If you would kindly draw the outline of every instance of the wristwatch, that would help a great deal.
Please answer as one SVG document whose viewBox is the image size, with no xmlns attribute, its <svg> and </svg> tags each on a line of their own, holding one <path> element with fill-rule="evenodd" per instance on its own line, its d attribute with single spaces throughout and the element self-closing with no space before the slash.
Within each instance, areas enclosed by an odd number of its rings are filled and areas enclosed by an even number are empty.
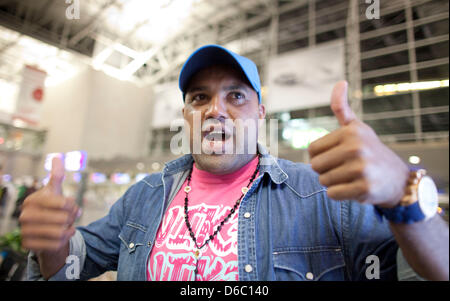
<svg viewBox="0 0 450 301">
<path fill-rule="evenodd" d="M 398 205 L 392 208 L 386 208 L 375 206 L 376 211 L 380 217 L 383 216 L 388 220 L 395 223 L 411 224 L 412 223 L 430 219 L 438 212 L 438 192 L 435 184 L 431 177 L 427 176 L 424 168 L 416 171 L 411 171 L 405 190 L 405 193 Z"/>
</svg>

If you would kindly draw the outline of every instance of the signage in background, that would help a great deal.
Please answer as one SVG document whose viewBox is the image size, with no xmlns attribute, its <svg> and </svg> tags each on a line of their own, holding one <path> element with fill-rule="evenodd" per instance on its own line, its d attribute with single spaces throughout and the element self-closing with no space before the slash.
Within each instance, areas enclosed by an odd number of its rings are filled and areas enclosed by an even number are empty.
<svg viewBox="0 0 450 301">
<path fill-rule="evenodd" d="M 65 157 L 64 161 L 65 169 L 68 171 L 81 171 L 85 169 L 86 168 L 87 154 L 85 151 L 73 151 L 65 153 Z"/>
<path fill-rule="evenodd" d="M 344 50 L 344 44 L 342 40 L 338 40 L 301 50 L 284 53 L 269 60 L 268 66 L 267 103 L 266 107 L 268 112 L 272 113 L 277 112 L 287 112 L 295 110 L 329 105 L 332 89 L 336 82 L 345 79 Z"/>
<path fill-rule="evenodd" d="M 131 180 L 130 175 L 126 173 L 115 173 L 111 175 L 111 181 L 116 184 L 122 185 L 124 184 L 128 184 Z"/>
<path fill-rule="evenodd" d="M 52 166 L 52 161 L 54 157 L 58 157 L 64 162 L 65 170 L 68 171 L 81 171 L 86 168 L 87 158 L 87 153 L 84 151 L 73 151 L 65 153 L 51 153 L 47 154 L 44 164 L 45 171 L 50 171 Z"/>
<path fill-rule="evenodd" d="M 40 120 L 40 116 L 44 94 L 44 84 L 47 73 L 44 71 L 32 66 L 26 65 L 25 66 L 22 73 L 22 81 L 19 90 L 16 105 L 16 109 L 13 115 L 13 119 L 19 119 L 31 125 L 37 125 Z"/>
<path fill-rule="evenodd" d="M 90 175 L 90 181 L 95 184 L 100 184 L 106 182 L 106 175 L 102 173 L 95 172 Z"/>
</svg>

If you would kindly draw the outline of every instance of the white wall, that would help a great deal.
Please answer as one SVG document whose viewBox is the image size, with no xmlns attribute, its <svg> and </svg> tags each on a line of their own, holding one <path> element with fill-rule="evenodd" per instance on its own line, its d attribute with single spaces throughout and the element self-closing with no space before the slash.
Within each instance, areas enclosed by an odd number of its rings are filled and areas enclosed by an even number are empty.
<svg viewBox="0 0 450 301">
<path fill-rule="evenodd" d="M 147 150 L 147 141 L 146 136 L 150 130 L 152 106 L 151 98 L 153 90 L 149 87 L 140 88 L 129 82 L 119 81 L 104 74 L 98 71 L 92 71 L 92 77 L 89 107 L 87 112 L 84 133 L 84 148 L 88 151 L 91 158 L 106 159 L 110 159 L 117 156 L 122 156 L 130 158 L 137 158 L 145 155 Z"/>
<path fill-rule="evenodd" d="M 65 152 L 73 150 L 85 150 L 88 154 L 88 159 L 111 159 L 118 156 L 135 158 L 145 155 L 147 148 L 147 136 L 150 128 L 152 112 L 152 87 L 139 87 L 129 82 L 120 81 L 110 77 L 101 72 L 88 68 L 70 80 L 56 87 L 47 87 L 45 95 L 41 118 L 41 125 L 48 129 L 46 143 L 44 149 L 44 154 L 55 152 Z M 43 167 L 41 171 L 40 176 L 44 173 Z M 39 165 L 43 166 L 43 159 Z"/>
<path fill-rule="evenodd" d="M 75 77 L 55 87 L 46 87 L 41 116 L 41 126 L 48 130 L 44 149 L 44 153 L 59 152 L 65 152 L 80 149 L 83 145 L 83 135 L 86 122 L 86 115 L 90 101 L 90 97 L 92 88 L 92 73 L 90 69 L 86 69 Z"/>
</svg>

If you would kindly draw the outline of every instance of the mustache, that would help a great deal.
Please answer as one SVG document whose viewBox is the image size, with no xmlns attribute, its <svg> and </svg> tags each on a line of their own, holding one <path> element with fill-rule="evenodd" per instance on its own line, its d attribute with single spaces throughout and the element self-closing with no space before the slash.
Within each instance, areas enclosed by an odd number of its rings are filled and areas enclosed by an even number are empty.
<svg viewBox="0 0 450 301">
<path fill-rule="evenodd" d="M 202 132 L 208 132 L 219 129 L 222 130 L 227 133 L 232 133 L 234 130 L 233 122 L 230 119 L 230 122 L 226 122 L 226 119 L 222 119 L 208 118 L 203 123 L 201 129 Z"/>
</svg>

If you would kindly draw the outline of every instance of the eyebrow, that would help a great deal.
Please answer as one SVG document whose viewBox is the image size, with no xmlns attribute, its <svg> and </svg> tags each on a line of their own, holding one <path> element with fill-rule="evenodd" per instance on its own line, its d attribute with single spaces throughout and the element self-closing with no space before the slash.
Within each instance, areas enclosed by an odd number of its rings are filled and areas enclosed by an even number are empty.
<svg viewBox="0 0 450 301">
<path fill-rule="evenodd" d="M 249 89 L 246 85 L 242 84 L 233 84 L 231 85 L 227 86 L 223 89 L 226 91 L 237 90 L 243 90 L 248 91 Z"/>
<path fill-rule="evenodd" d="M 207 86 L 194 86 L 192 87 L 191 87 L 187 89 L 186 93 L 190 93 L 197 92 L 205 91 L 209 90 Z"/>
<path fill-rule="evenodd" d="M 245 86 L 247 85 L 236 83 L 238 84 L 232 84 L 223 88 L 222 90 L 227 91 L 238 90 L 242 90 L 249 91 L 249 87 Z M 190 87 L 186 92 L 187 93 L 192 93 L 197 92 L 208 91 L 210 87 L 206 86 L 192 86 L 194 87 Z"/>
</svg>

